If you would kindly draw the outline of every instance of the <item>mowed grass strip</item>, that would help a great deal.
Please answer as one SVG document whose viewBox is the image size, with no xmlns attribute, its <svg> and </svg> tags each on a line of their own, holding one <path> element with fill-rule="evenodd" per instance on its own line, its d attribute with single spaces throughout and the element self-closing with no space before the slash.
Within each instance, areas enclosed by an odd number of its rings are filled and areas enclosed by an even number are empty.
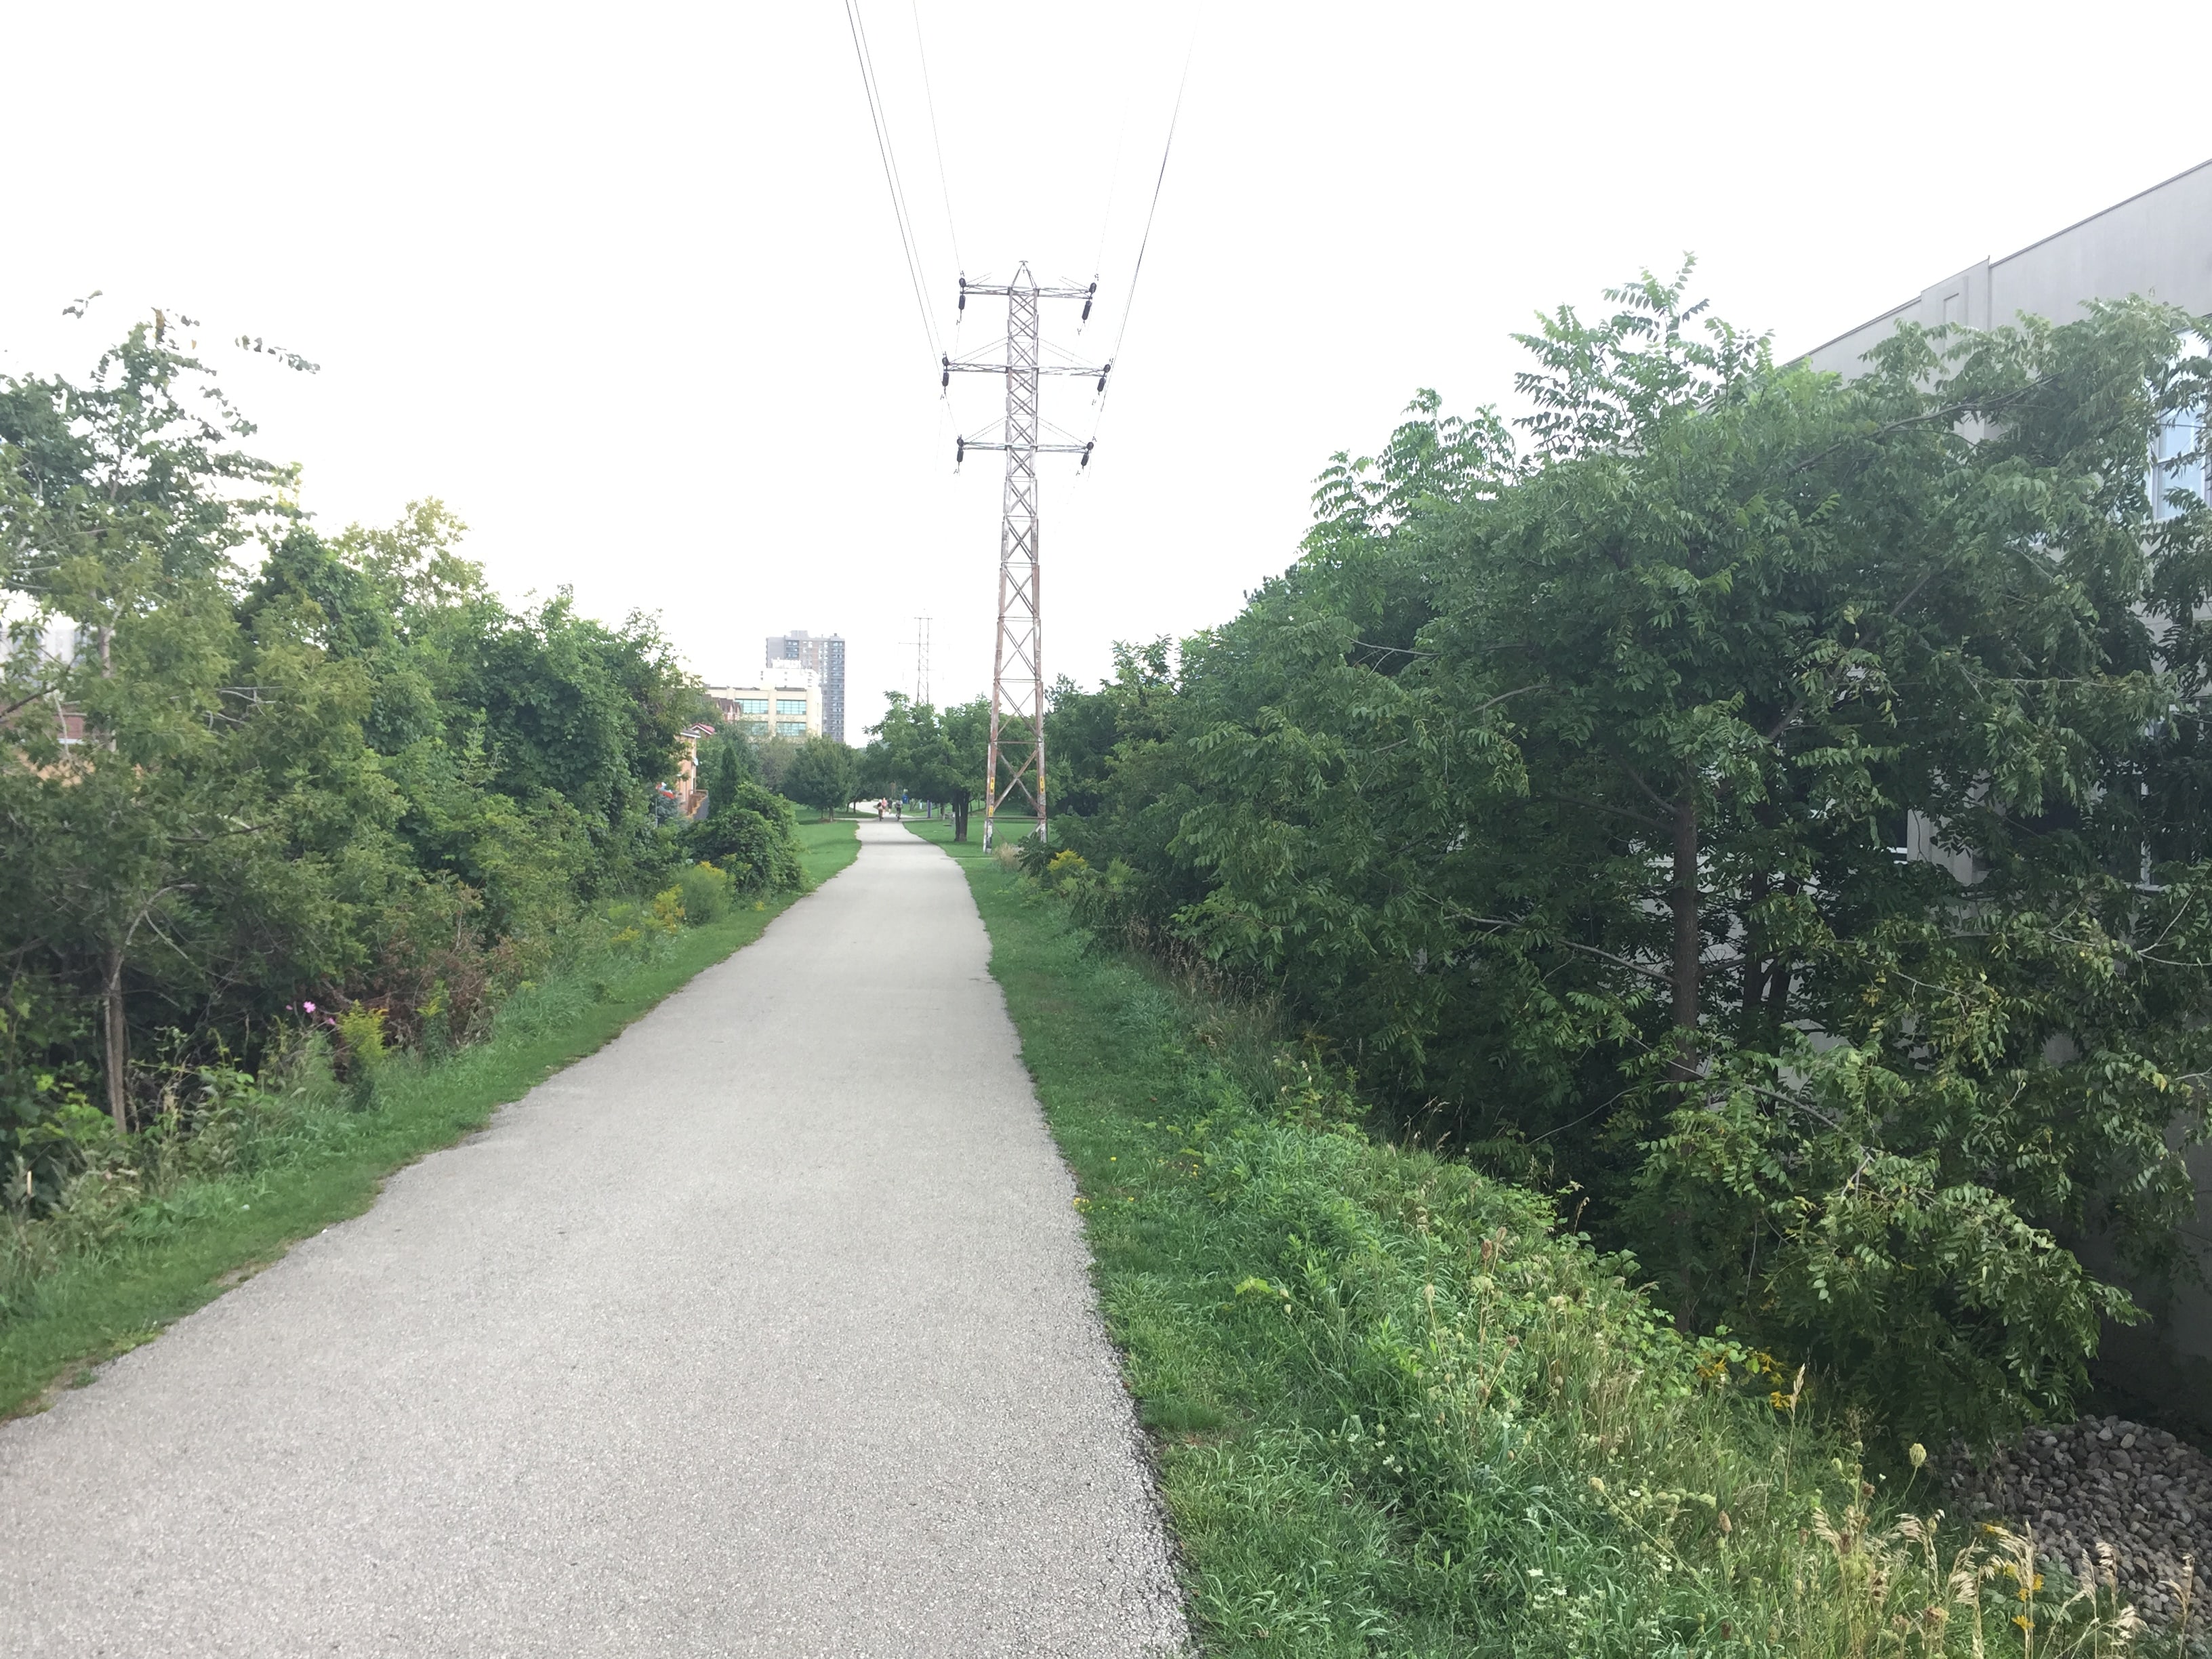
<svg viewBox="0 0 2212 1659">
<path fill-rule="evenodd" d="M 721 921 L 679 931 L 665 955 L 629 963 L 595 959 L 518 994 L 501 1009 L 489 1040 L 431 1064 L 393 1063 L 370 1110 L 318 1110 L 293 1156 L 279 1156 L 246 1174 L 192 1181 L 144 1206 L 124 1237 L 72 1259 L 40 1281 L 0 1327 L 0 1419 L 40 1408 L 56 1383 L 87 1380 L 91 1365 L 140 1344 L 281 1255 L 292 1243 L 368 1209 L 392 1172 L 482 1127 L 493 1113 L 568 1064 L 591 1054 L 697 974 L 753 941 L 799 894 L 741 905 Z M 859 853 L 852 821 L 799 823 L 797 827 L 810 889 L 848 866 Z"/>
<path fill-rule="evenodd" d="M 981 851 L 979 811 L 966 843 L 953 842 L 949 821 L 907 819 L 907 827 L 963 865 L 992 940 L 991 971 L 1001 986 L 1048 1125 L 1077 1178 L 1103 1313 L 1123 1358 L 1126 1381 L 1153 1443 L 1195 1632 L 1208 1655 L 1399 1652 L 1390 1642 L 1370 1647 L 1359 1633 L 1396 1622 L 1370 1601 L 1391 1565 L 1388 1529 L 1364 1504 L 1342 1502 L 1294 1460 L 1276 1460 L 1267 1448 L 1312 1405 L 1281 1348 L 1283 1317 L 1275 1295 L 1238 1294 L 1237 1285 L 1274 1265 L 1243 1213 L 1208 1196 L 1200 1151 L 1208 1088 L 1220 1084 L 1192 1029 L 1206 1012 L 1139 963 L 1096 946 L 1066 919 L 1065 909 Z M 1000 820 L 1000 845 L 1015 846 L 1033 823 Z"/>
</svg>

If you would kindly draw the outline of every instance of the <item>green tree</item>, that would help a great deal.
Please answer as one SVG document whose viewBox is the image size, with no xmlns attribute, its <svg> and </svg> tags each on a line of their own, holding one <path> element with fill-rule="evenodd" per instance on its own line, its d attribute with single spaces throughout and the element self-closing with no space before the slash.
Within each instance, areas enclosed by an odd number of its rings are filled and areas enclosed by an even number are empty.
<svg viewBox="0 0 2212 1659">
<path fill-rule="evenodd" d="M 1054 815 L 1092 816 L 1101 808 L 1113 770 L 1121 758 L 1124 744 L 1147 744 L 1163 737 L 1175 688 L 1172 641 L 1161 636 L 1139 647 L 1118 641 L 1113 647 L 1115 674 L 1095 691 L 1085 693 L 1064 677 L 1052 689 L 1047 721 L 1050 799 Z"/>
<path fill-rule="evenodd" d="M 802 746 L 801 742 L 788 738 L 773 737 L 748 740 L 758 780 L 770 790 L 782 793 L 784 781 L 791 765 Z"/>
<path fill-rule="evenodd" d="M 327 908 L 270 853 L 283 841 L 276 806 L 251 766 L 259 714 L 283 692 L 247 670 L 262 665 L 295 681 L 308 666 L 279 643 L 257 654 L 240 632 L 225 580 L 233 550 L 264 526 L 286 519 L 293 473 L 244 454 L 236 441 L 252 433 L 158 314 L 100 358 L 88 383 L 12 380 L 0 389 L 0 507 L 8 586 L 29 603 L 14 622 L 0 703 L 18 744 L 0 776 L 18 884 L 8 945 L 16 975 L 55 978 L 96 998 L 106 1103 L 118 1128 L 129 1126 L 130 1000 L 135 991 L 184 1001 L 210 981 L 255 969 L 252 920 L 293 903 L 294 939 L 323 930 Z"/>
<path fill-rule="evenodd" d="M 696 765 L 698 785 L 706 791 L 709 812 L 717 802 L 734 799 L 744 783 L 757 781 L 757 765 L 749 742 L 739 733 L 726 730 L 701 744 Z"/>
<path fill-rule="evenodd" d="M 868 728 L 872 738 L 860 762 L 860 775 L 866 787 L 890 795 L 903 792 L 949 806 L 953 819 L 956 841 L 966 841 L 972 800 L 982 789 L 988 726 L 988 702 L 982 697 L 939 711 L 931 704 L 912 702 L 902 692 L 887 692 L 885 714 L 879 725 Z"/>
<path fill-rule="evenodd" d="M 813 806 L 825 817 L 851 803 L 856 786 L 854 757 L 846 744 L 824 736 L 808 739 L 793 757 L 781 781 L 781 793 L 801 804 Z"/>
<path fill-rule="evenodd" d="M 1644 1256 L 1686 1320 L 1754 1332 L 1902 1425 L 1980 1431 L 2066 1404 L 2102 1316 L 2130 1309 L 2061 1244 L 2062 1235 L 2098 1224 L 2154 1260 L 2191 1200 L 2172 1128 L 2203 1134 L 2202 1097 L 2178 1081 L 2205 1072 L 2209 884 L 2201 865 L 2143 861 L 2182 843 L 2197 773 L 2208 547 L 2202 506 L 2154 526 L 2142 485 L 2152 425 L 2205 397 L 2188 317 L 2136 301 L 1969 337 L 1905 332 L 1850 385 L 1785 364 L 1648 277 L 1594 323 L 1563 309 L 1528 340 L 1527 449 L 1492 416 L 1447 422 L 1425 393 L 1380 461 L 1333 464 L 1304 558 L 1227 627 L 1186 643 L 1167 742 L 1130 750 L 1087 837 L 1139 874 L 1123 890 L 1234 969 L 1269 980 L 1380 1089 L 1481 1153 L 1581 1182 L 1599 1226 Z"/>
<path fill-rule="evenodd" d="M 377 1020 L 396 1042 L 420 1042 L 430 1024 L 463 1040 L 594 894 L 656 888 L 686 848 L 650 810 L 698 695 L 648 618 L 611 628 L 577 617 L 564 595 L 523 617 L 507 611 L 457 550 L 463 526 L 434 501 L 414 504 L 397 526 L 321 537 L 290 506 L 295 477 L 243 448 L 252 429 L 159 315 L 100 359 L 88 380 L 0 379 L 0 576 L 8 636 L 0 660 L 0 1154 L 10 1190 L 53 1196 L 66 1176 L 84 1104 L 98 1095 L 121 1130 L 157 1087 L 148 1071 L 254 1060 L 302 996 Z M 750 881 L 788 884 L 799 872 L 787 810 L 756 789 L 749 817 L 724 822 Z"/>
</svg>

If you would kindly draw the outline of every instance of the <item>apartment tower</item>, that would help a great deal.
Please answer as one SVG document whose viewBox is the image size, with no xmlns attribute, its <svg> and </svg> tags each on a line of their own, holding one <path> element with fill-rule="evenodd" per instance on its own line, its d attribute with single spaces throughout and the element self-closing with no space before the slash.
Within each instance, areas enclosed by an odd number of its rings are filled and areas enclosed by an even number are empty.
<svg viewBox="0 0 2212 1659">
<path fill-rule="evenodd" d="M 794 659 L 814 673 L 821 693 L 821 732 L 842 743 L 847 741 L 845 724 L 845 642 L 840 635 L 815 635 L 802 629 L 766 638 L 764 656 L 769 664 Z"/>
</svg>

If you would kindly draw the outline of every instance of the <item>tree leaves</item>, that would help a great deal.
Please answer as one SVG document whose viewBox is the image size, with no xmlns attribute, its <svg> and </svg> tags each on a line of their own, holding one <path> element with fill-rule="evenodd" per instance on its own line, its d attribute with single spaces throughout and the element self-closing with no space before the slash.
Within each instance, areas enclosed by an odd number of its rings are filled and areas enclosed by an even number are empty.
<svg viewBox="0 0 2212 1659">
<path fill-rule="evenodd" d="M 651 811 L 651 790 L 672 772 L 676 734 L 697 710 L 696 689 L 648 617 L 612 629 L 576 616 L 567 595 L 512 615 L 456 550 L 463 527 L 435 501 L 416 502 L 392 529 L 319 536 L 294 503 L 296 475 L 242 448 L 252 428 L 158 316 L 102 356 L 88 379 L 0 380 L 0 580 L 10 601 L 0 667 L 0 1095 L 20 1108 L 0 1128 L 0 1159 L 58 1156 L 39 1123 L 84 1097 L 104 1072 L 115 1116 L 127 1120 L 147 1085 L 133 1058 L 157 1046 L 169 1066 L 253 1054 L 301 996 L 381 1007 L 395 1032 L 416 1033 L 434 1006 L 458 1036 L 483 1006 L 492 958 L 525 963 L 588 898 L 658 877 L 678 850 Z"/>
<path fill-rule="evenodd" d="M 2212 518 L 2202 507 L 2154 522 L 2143 484 L 2151 430 L 2206 394 L 2191 318 L 2140 301 L 1973 335 L 1903 329 L 1854 382 L 1812 374 L 1686 301 L 1687 271 L 1614 289 L 1596 320 L 1562 307 L 1530 336 L 1525 453 L 1492 412 L 1455 423 L 1424 392 L 1380 457 L 1331 461 L 1303 558 L 1224 627 L 1184 642 L 1176 696 L 1074 834 L 1094 866 L 1121 860 L 1123 902 L 1280 994 L 1411 1120 L 1585 1186 L 1596 1224 L 1639 1251 L 1687 1320 L 1760 1332 L 1878 1412 L 1930 1433 L 2054 1409 L 2078 1386 L 2100 1317 L 2126 1310 L 2065 1248 L 2091 1229 L 2153 1263 L 2191 1200 L 2177 1146 L 2204 1133 L 2203 1093 L 2169 1086 L 2212 1069 L 2201 1012 L 2212 991 L 2203 823 Z"/>
</svg>

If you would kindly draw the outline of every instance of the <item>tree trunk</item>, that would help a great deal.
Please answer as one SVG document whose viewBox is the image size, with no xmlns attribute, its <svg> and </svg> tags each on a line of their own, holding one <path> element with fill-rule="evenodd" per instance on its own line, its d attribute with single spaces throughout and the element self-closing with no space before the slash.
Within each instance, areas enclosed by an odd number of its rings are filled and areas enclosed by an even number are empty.
<svg viewBox="0 0 2212 1659">
<path fill-rule="evenodd" d="M 127 1030 L 122 990 L 123 951 L 116 947 L 108 953 L 103 994 L 106 1094 L 110 1113 L 118 1133 L 127 1133 L 130 1127 L 127 1088 Z"/>
<path fill-rule="evenodd" d="M 1769 973 L 1767 992 L 1767 1017 L 1778 1032 L 1785 1023 L 1789 995 L 1792 988 L 1792 969 L 1790 958 L 1784 956 L 1775 958 Z M 1781 890 L 1785 896 L 1795 896 L 1801 890 L 1801 884 L 1795 877 L 1784 879 Z"/>
<path fill-rule="evenodd" d="M 1747 884 L 1745 907 L 1743 1009 L 1747 1017 L 1759 1012 L 1766 989 L 1769 960 L 1754 948 L 1757 925 L 1749 916 L 1767 895 L 1769 883 L 1765 871 L 1755 872 Z"/>
<path fill-rule="evenodd" d="M 1677 1057 L 1673 1068 L 1677 1077 L 1686 1080 L 1697 1075 L 1695 1033 L 1698 1023 L 1701 946 L 1699 921 L 1698 825 L 1695 801 L 1685 800 L 1675 807 L 1674 819 L 1673 884 L 1670 899 L 1674 919 L 1672 980 L 1672 1018 L 1680 1036 Z"/>
<path fill-rule="evenodd" d="M 968 837 L 969 799 L 966 793 L 962 793 L 950 804 L 955 827 L 954 842 L 965 842 Z"/>
</svg>

